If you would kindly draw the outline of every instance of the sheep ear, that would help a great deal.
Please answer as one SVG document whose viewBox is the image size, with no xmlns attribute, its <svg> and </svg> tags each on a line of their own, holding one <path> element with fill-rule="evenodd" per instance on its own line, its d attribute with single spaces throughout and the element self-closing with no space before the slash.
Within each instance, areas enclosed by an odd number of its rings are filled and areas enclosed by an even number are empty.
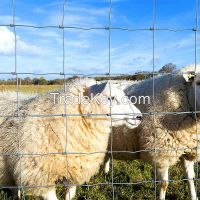
<svg viewBox="0 0 200 200">
<path fill-rule="evenodd" d="M 91 114 L 92 112 L 92 108 L 91 103 L 86 103 L 88 104 L 80 104 L 81 115 L 82 114 Z"/>
<path fill-rule="evenodd" d="M 107 83 L 106 81 L 105 83 L 104 83 L 93 85 L 89 88 L 88 95 L 90 98 L 93 93 L 93 95 L 100 94 L 105 90 Z"/>
<path fill-rule="evenodd" d="M 195 78 L 195 72 L 187 72 L 189 73 L 184 73 L 183 76 L 187 83 L 188 82 L 193 82 Z"/>
</svg>

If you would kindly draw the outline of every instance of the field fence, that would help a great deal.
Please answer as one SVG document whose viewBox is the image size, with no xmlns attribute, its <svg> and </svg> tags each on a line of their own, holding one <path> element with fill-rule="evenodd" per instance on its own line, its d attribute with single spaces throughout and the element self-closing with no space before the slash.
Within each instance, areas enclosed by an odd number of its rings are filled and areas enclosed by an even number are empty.
<svg viewBox="0 0 200 200">
<path fill-rule="evenodd" d="M 153 95 L 153 104 L 154 106 L 155 92 L 155 87 L 154 83 L 155 75 L 159 74 L 155 71 L 155 61 L 156 49 L 155 45 L 156 39 L 156 32 L 160 31 L 179 32 L 190 31 L 194 33 L 194 55 L 195 71 L 196 73 L 197 59 L 197 45 L 198 23 L 198 6 L 199 2 L 196 0 L 196 26 L 188 29 L 176 29 L 162 28 L 156 27 L 157 12 L 156 8 L 157 0 L 153 0 L 154 6 L 154 11 L 152 27 L 148 28 L 137 29 L 133 29 L 124 27 L 112 27 L 111 21 L 112 9 L 113 0 L 108 0 L 109 10 L 108 15 L 108 19 L 109 23 L 108 27 L 76 27 L 64 26 L 66 8 L 67 4 L 67 0 L 64 0 L 63 4 L 62 17 L 62 21 L 60 25 L 56 26 L 47 25 L 43 26 L 39 26 L 22 24 L 16 24 L 15 17 L 15 0 L 12 0 L 12 13 L 13 19 L 12 24 L 1 24 L 0 27 L 7 27 L 12 28 L 15 36 L 14 64 L 14 68 L 12 72 L 7 73 L 0 71 L 0 75 L 11 75 L 15 77 L 16 81 L 16 89 L 17 113 L 15 117 L 20 117 L 19 111 L 20 107 L 19 88 L 19 75 L 58 75 L 62 77 L 64 81 L 64 89 L 66 92 L 66 81 L 68 76 L 79 75 L 88 77 L 93 76 L 102 75 L 106 76 L 109 81 L 113 75 L 125 75 L 123 74 L 111 74 L 111 67 L 112 66 L 111 59 L 111 48 L 112 30 L 128 31 L 132 32 L 141 31 L 150 31 L 152 34 L 152 65 Z M 62 31 L 62 72 L 54 73 L 39 73 L 23 72 L 25 73 L 18 72 L 17 51 L 17 34 L 16 28 L 18 27 L 40 29 L 53 28 L 58 29 Z M 69 29 L 73 29 L 86 31 L 95 30 L 105 30 L 108 34 L 108 72 L 105 74 L 98 74 L 93 73 L 85 75 L 86 74 L 75 74 L 67 73 L 67 68 L 65 62 L 66 47 L 65 40 L 65 32 Z M 154 199 L 158 199 L 157 194 L 157 183 L 162 182 L 157 179 L 156 169 L 157 167 L 155 163 L 154 168 L 154 179 L 142 181 L 125 183 L 115 182 L 114 179 L 113 151 L 112 146 L 113 134 L 111 128 L 111 149 L 107 151 L 111 154 L 111 169 L 112 177 L 111 182 L 88 184 L 80 185 L 90 187 L 102 185 L 111 185 L 112 189 L 112 199 L 115 200 L 115 190 L 116 186 L 121 185 L 133 185 L 145 183 L 155 183 L 154 187 L 155 191 Z M 155 112 L 147 113 L 143 113 L 143 115 L 153 115 L 154 121 L 156 115 L 160 115 L 175 114 L 179 115 L 188 113 L 189 114 L 194 114 L 196 119 L 196 136 L 198 141 L 197 118 L 198 111 L 195 104 L 195 112 L 175 112 L 177 113 L 165 112 L 159 113 Z M 21 190 L 23 195 L 22 195 L 25 200 L 24 189 L 25 188 L 30 186 L 23 185 L 22 174 L 21 175 L 21 180 L 20 185 L 16 186 L 1 186 L 2 189 L 7 188 L 13 188 Z M 21 152 L 21 142 L 20 135 L 18 135 L 18 152 L 9 156 L 19 156 L 20 160 L 24 156 L 29 155 Z M 67 139 L 67 117 L 70 117 L 72 115 L 67 114 L 67 105 L 65 105 L 65 114 L 59 115 L 66 118 L 66 137 Z M 198 190 L 198 179 L 199 170 L 198 162 L 196 162 L 196 173 L 197 177 L 195 179 L 196 186 L 196 190 Z M 156 135 L 155 137 L 154 143 L 155 161 L 156 159 L 156 152 L 163 149 L 156 148 Z M 43 116 L 37 115 L 29 116 L 30 117 L 45 117 L 56 116 L 54 115 L 49 115 Z M 67 151 L 67 140 L 66 143 L 65 152 L 61 153 L 67 155 L 71 153 Z M 110 122 L 112 127 L 112 109 L 110 109 Z M 30 187 L 40 188 L 43 187 L 52 187 L 50 186 L 43 186 L 38 185 Z M 177 180 L 170 179 L 169 182 L 188 180 L 189 179 Z M 116 84 L 111 82 L 110 85 L 110 95 L 112 90 L 112 84 Z M 127 151 L 129 153 L 137 153 L 142 151 L 138 151 L 131 152 Z M 66 170 L 66 177 L 68 177 L 68 170 Z M 123 82 L 119 85 L 123 88 Z M 126 152 L 126 151 L 120 151 L 114 153 Z M 48 156 L 55 153 L 47 153 Z M 92 152 L 95 153 L 106 153 L 104 152 Z M 195 93 L 195 100 L 197 99 L 196 92 Z M 0 115 L 1 118 L 6 117 L 1 115 Z M 198 143 L 197 141 L 197 151 L 198 149 Z M 77 154 L 81 154 L 81 152 L 77 152 Z M 23 169 L 20 169 L 21 174 Z M 30 155 L 36 155 L 35 153 Z M 66 168 L 68 165 L 66 162 Z M 37 154 L 40 155 L 45 155 L 43 154 Z M 142 150 L 147 151 L 149 150 Z"/>
</svg>

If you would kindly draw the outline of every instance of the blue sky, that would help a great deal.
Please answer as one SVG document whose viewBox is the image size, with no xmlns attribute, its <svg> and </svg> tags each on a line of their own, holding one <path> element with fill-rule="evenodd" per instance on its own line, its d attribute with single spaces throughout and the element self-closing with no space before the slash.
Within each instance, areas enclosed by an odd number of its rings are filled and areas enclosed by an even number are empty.
<svg viewBox="0 0 200 200">
<path fill-rule="evenodd" d="M 62 30 L 53 28 L 38 29 L 30 28 L 16 27 L 17 41 L 17 64 L 18 72 L 44 73 L 53 72 L 60 73 L 62 70 Z M 85 31 L 81 30 L 65 29 L 65 61 L 66 73 L 82 73 L 86 74 L 103 73 L 108 72 L 108 30 L 95 30 Z M 148 31 L 133 31 L 111 30 L 111 73 L 132 73 L 143 70 L 152 71 L 152 32 Z M 190 31 L 181 31 L 177 32 L 163 31 L 156 31 L 155 38 L 155 61 L 156 69 L 161 68 L 165 63 L 173 62 L 179 67 L 189 64 L 194 63 L 194 32 Z M 64 25 L 67 26 L 74 26 L 86 28 L 91 27 L 108 27 L 108 22 L 109 0 L 67 0 Z M 62 21 L 62 7 L 63 1 L 55 0 L 15 0 L 16 10 L 16 24 L 34 25 L 38 26 L 51 25 L 60 25 Z M 112 27 L 119 27 L 133 29 L 140 29 L 152 27 L 153 19 L 153 0 L 113 0 L 111 23 Z M 157 0 L 157 11 L 156 28 L 182 29 L 191 29 L 195 27 L 195 0 Z M 7 72 L 14 71 L 14 39 L 13 28 L 5 27 L 0 27 L 0 72 Z M 0 0 L 0 24 L 12 24 L 12 0 Z M 199 39 L 198 41 L 198 50 L 199 48 Z M 197 60 L 200 60 L 198 56 Z"/>
</svg>

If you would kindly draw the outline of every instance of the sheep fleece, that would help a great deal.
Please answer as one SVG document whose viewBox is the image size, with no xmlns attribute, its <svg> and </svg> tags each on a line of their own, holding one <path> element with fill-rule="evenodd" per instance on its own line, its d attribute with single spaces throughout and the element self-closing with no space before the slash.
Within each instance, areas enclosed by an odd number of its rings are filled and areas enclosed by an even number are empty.
<svg viewBox="0 0 200 200">
<path fill-rule="evenodd" d="M 132 132 L 138 140 L 136 146 L 136 151 L 138 146 L 139 148 L 141 158 L 151 163 L 157 163 L 157 167 L 163 167 L 175 164 L 183 154 L 195 154 L 197 145 L 196 134 L 196 120 L 194 114 L 168 114 L 163 112 L 187 112 L 191 111 L 191 105 L 189 102 L 189 88 L 191 83 L 187 83 L 181 75 L 163 75 L 165 76 L 156 77 L 154 82 L 155 86 L 155 102 L 153 108 L 153 78 L 142 82 L 135 86 L 128 87 L 125 92 L 129 97 L 133 95 L 138 97 L 141 96 L 149 96 L 151 101 L 145 104 L 139 103 L 135 104 L 143 113 L 156 111 L 158 113 L 154 115 L 156 116 L 143 114 L 143 118 L 142 123 Z M 197 125 L 199 129 L 199 121 L 197 117 Z M 127 147 L 127 150 L 134 151 L 131 148 Z M 157 151 L 153 151 L 155 147 Z"/>
<path fill-rule="evenodd" d="M 89 181 L 90 177 L 98 172 L 100 165 L 103 161 L 105 153 L 85 154 L 79 154 L 79 153 L 105 152 L 107 147 L 110 129 L 110 117 L 104 117 L 69 116 L 67 118 L 60 116 L 31 117 L 28 115 L 35 115 L 64 114 L 65 107 L 64 104 L 54 104 L 53 95 L 44 95 L 33 99 L 21 107 L 19 113 L 20 117 L 14 118 L 9 118 L 2 123 L 0 131 L 0 149 L 4 156 L 0 158 L 0 185 L 5 186 L 20 185 L 21 182 L 24 187 L 27 193 L 40 196 L 46 188 L 28 188 L 32 186 L 48 186 L 55 185 L 56 180 L 66 177 L 69 183 L 76 184 L 82 184 Z M 71 114 L 104 113 L 109 113 L 109 109 L 102 105 L 98 104 L 94 101 L 87 105 L 78 104 L 76 105 L 66 105 L 67 114 Z M 84 88 L 73 87 L 69 93 L 72 96 L 85 93 Z M 22 154 L 21 159 L 17 155 L 19 146 Z M 77 154 L 62 154 L 66 151 Z"/>
</svg>

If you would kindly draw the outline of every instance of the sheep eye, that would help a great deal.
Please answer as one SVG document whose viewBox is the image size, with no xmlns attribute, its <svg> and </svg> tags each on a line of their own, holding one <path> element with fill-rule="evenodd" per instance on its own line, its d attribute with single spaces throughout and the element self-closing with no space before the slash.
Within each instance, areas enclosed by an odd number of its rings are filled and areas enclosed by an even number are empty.
<svg viewBox="0 0 200 200">
<path fill-rule="evenodd" d="M 108 97 L 108 100 L 115 100 L 115 97 Z"/>
</svg>

